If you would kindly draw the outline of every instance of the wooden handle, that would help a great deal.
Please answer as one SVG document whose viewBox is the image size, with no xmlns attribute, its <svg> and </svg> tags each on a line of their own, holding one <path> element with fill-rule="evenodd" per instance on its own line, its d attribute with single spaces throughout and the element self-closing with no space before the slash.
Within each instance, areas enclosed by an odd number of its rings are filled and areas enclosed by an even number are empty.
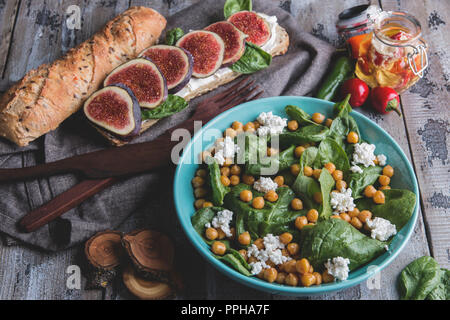
<svg viewBox="0 0 450 320">
<path fill-rule="evenodd" d="M 99 180 L 86 180 L 80 183 L 69 190 L 56 197 L 48 203 L 41 207 L 29 213 L 18 223 L 22 231 L 29 233 L 33 232 L 44 226 L 55 219 L 59 217 L 66 212 L 76 207 L 87 199 L 111 186 L 119 180 L 112 178 Z"/>
</svg>

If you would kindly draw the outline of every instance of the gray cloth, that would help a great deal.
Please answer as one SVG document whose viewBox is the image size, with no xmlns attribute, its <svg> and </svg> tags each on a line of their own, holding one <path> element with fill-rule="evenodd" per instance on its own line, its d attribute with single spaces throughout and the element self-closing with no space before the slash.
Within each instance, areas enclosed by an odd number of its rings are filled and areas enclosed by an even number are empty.
<svg viewBox="0 0 450 320">
<path fill-rule="evenodd" d="M 72 175 L 59 176 L 33 181 L 4 185 L 0 185 L 0 231 L 27 244 L 51 251 L 66 249 L 85 240 L 98 231 L 116 228 L 132 215 L 152 215 L 151 209 L 156 195 L 172 203 L 171 183 L 167 184 L 167 179 L 172 179 L 169 171 L 141 175 L 122 182 L 95 196 L 62 217 L 32 234 L 21 233 L 17 228 L 17 222 L 28 212 L 39 207 L 80 182 L 80 178 Z M 288 54 L 273 59 L 273 65 L 268 69 L 253 75 L 253 79 L 264 88 L 266 97 L 285 95 L 309 95 L 318 84 L 329 64 L 334 48 L 309 34 L 302 32 L 295 19 L 282 9 L 257 1 L 255 5 L 255 11 L 277 16 L 281 26 L 287 29 L 291 42 Z M 3 140 L 0 141 L 0 164 L 2 168 L 14 168 L 28 166 L 43 162 L 49 162 L 103 148 L 107 145 L 86 122 L 81 114 L 77 114 L 68 120 L 58 129 L 35 142 L 24 151 Z M 179 27 L 186 31 L 200 29 L 214 22 L 223 20 L 223 1 L 209 0 L 188 8 L 170 18 L 168 28 Z M 169 128 L 185 120 L 201 98 L 191 102 L 190 109 L 162 121 L 137 139 L 136 143 L 152 140 Z M 168 205 L 166 214 L 175 222 L 176 216 L 172 205 Z M 169 186 L 161 189 L 162 184 Z"/>
</svg>

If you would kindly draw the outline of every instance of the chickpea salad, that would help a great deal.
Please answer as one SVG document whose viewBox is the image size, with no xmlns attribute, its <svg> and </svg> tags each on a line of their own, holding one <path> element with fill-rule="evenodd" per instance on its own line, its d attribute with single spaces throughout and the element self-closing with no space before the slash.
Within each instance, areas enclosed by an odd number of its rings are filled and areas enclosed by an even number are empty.
<svg viewBox="0 0 450 320">
<path fill-rule="evenodd" d="M 349 104 L 350 95 L 346 100 L 335 105 L 333 110 L 334 118 L 330 119 L 319 113 L 310 115 L 297 106 L 289 106 L 285 108 L 288 120 L 270 113 L 263 113 L 253 122 L 245 124 L 235 121 L 224 133 L 224 137 L 217 140 L 214 146 L 201 154 L 202 164 L 192 181 L 196 200 L 194 206 L 196 211 L 191 220 L 193 227 L 209 246 L 213 256 L 244 275 L 251 277 L 255 276 L 267 282 L 290 286 L 309 286 L 347 280 L 350 272 L 370 262 L 388 250 L 390 242 L 412 217 L 417 200 L 415 193 L 404 189 L 394 189 L 389 186 L 396 169 L 388 164 L 389 155 L 377 154 L 375 145 L 362 139 L 357 123 L 351 115 L 352 109 Z"/>
</svg>

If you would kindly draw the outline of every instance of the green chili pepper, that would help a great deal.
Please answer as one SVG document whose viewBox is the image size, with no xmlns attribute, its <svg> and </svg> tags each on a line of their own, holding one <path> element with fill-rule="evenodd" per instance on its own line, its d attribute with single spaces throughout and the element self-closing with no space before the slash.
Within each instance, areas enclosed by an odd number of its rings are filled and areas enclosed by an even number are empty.
<svg viewBox="0 0 450 320">
<path fill-rule="evenodd" d="M 336 62 L 330 74 L 326 78 L 316 96 L 317 98 L 330 101 L 334 99 L 339 88 L 341 84 L 353 74 L 354 70 L 354 63 L 350 58 L 345 56 L 341 56 Z"/>
</svg>

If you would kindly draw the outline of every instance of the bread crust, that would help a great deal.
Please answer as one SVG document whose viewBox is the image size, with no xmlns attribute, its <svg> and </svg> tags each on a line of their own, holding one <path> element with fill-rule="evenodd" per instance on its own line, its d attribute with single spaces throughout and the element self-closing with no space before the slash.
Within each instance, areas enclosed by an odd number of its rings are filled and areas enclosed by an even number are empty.
<svg viewBox="0 0 450 320">
<path fill-rule="evenodd" d="M 105 78 L 111 71 L 125 62 L 138 56 L 145 48 L 156 44 L 167 23 L 166 19 L 155 10 L 144 7 L 132 7 L 108 23 L 104 28 L 90 39 L 69 52 L 63 57 L 48 65 L 42 65 L 38 69 L 30 71 L 25 77 L 7 91 L 0 99 L 0 135 L 20 146 L 26 146 L 31 142 L 43 135 L 55 129 L 65 120 L 80 109 L 87 98 L 100 88 Z"/>
</svg>

